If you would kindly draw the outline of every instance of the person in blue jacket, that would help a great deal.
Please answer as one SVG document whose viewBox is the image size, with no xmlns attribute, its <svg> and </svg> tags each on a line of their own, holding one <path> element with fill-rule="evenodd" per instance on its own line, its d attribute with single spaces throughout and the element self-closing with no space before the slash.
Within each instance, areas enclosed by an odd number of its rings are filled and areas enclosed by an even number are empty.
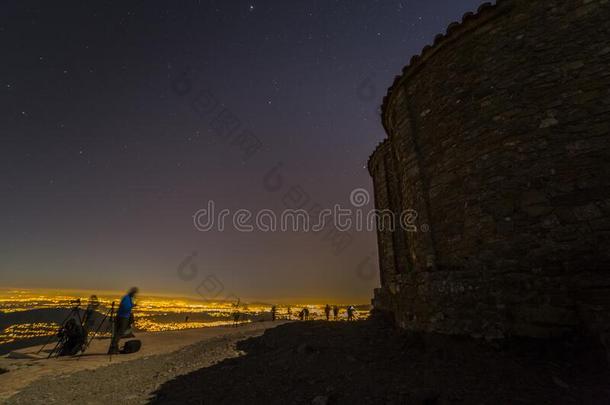
<svg viewBox="0 0 610 405">
<path fill-rule="evenodd" d="M 129 327 L 132 319 L 132 310 L 135 305 L 134 300 L 135 296 L 138 292 L 138 288 L 133 286 L 121 300 L 117 313 L 115 317 L 114 328 L 110 346 L 107 354 L 115 354 L 119 353 L 119 341 L 123 336 Z"/>
</svg>

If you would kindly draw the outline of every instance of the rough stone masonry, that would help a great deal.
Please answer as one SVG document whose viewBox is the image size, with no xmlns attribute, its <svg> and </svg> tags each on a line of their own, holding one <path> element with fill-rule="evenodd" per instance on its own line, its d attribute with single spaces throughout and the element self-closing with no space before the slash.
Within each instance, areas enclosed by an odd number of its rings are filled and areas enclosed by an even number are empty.
<svg viewBox="0 0 610 405">
<path fill-rule="evenodd" d="M 461 23 L 454 23 L 404 69 L 388 91 L 382 106 L 382 121 L 388 137 L 371 155 L 368 167 L 374 183 L 376 209 L 399 214 L 407 209 L 417 211 L 417 232 L 399 227 L 378 229 L 381 287 L 375 291 L 374 307 L 391 313 L 401 328 L 492 338 L 511 336 L 554 337 L 577 331 L 594 334 L 608 347 L 610 301 L 610 0 L 498 0 L 497 5 L 483 4 L 476 14 L 466 13 Z"/>
</svg>

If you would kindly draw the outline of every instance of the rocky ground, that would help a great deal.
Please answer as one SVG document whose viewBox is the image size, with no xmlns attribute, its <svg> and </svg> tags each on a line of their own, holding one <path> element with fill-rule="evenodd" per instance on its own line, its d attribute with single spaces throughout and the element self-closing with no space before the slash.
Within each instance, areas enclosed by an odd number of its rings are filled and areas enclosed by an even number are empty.
<svg viewBox="0 0 610 405">
<path fill-rule="evenodd" d="M 69 372 L 68 366 L 80 363 L 77 358 L 67 359 L 71 362 L 63 364 L 68 370 L 57 368 L 58 374 L 46 374 L 30 383 L 16 394 L 1 402 L 7 404 L 146 404 L 149 400 L 150 394 L 163 383 L 185 373 L 210 366 L 222 360 L 240 355 L 236 348 L 236 342 L 262 334 L 265 328 L 270 327 L 269 323 L 260 323 L 241 326 L 236 328 L 208 328 L 211 330 L 201 330 L 201 341 L 172 352 L 141 357 L 134 360 L 128 360 L 130 355 L 113 356 L 113 361 L 109 362 L 107 355 L 95 356 L 104 360 L 103 365 L 98 362 L 89 369 Z M 161 332 L 159 338 L 172 337 L 167 346 L 174 344 L 174 335 L 182 333 L 191 335 L 198 330 L 191 330 L 182 332 Z M 15 371 L 10 371 L 4 375 L 9 376 Z M 64 359 L 51 360 L 56 362 Z"/>
<path fill-rule="evenodd" d="M 284 324 L 272 329 L 242 330 L 236 328 L 173 352 L 149 356 L 90 370 L 85 370 L 65 375 L 40 378 L 6 401 L 10 404 L 54 403 L 105 404 L 272 404 L 545 404 L 608 404 L 610 397 L 610 374 L 603 354 L 592 349 L 576 349 L 572 342 L 555 343 L 551 342 L 511 341 L 499 345 L 469 339 L 430 334 L 406 333 L 376 321 L 338 322 L 311 321 Z"/>
<path fill-rule="evenodd" d="M 163 384 L 156 393 L 153 404 L 440 404 L 608 404 L 610 400 L 610 376 L 602 352 L 578 350 L 567 344 L 515 341 L 505 343 L 503 347 L 470 339 L 399 332 L 389 327 L 380 327 L 372 321 L 358 322 L 316 322 L 294 323 L 267 330 L 263 336 L 246 340 L 236 346 L 247 355 L 225 360 L 211 367 L 195 371 Z"/>
</svg>

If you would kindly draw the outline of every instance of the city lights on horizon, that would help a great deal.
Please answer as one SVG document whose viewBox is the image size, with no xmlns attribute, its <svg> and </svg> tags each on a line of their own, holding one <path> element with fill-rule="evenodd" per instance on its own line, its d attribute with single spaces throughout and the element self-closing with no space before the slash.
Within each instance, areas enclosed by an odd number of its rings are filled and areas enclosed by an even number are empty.
<svg viewBox="0 0 610 405">
<path fill-rule="evenodd" d="M 136 330 L 142 332 L 155 332 L 226 326 L 270 319 L 270 312 L 273 305 L 268 303 L 247 302 L 213 301 L 208 301 L 178 297 L 142 296 L 137 297 L 134 312 Z M 92 295 L 90 291 L 54 291 L 30 289 L 1 289 L 0 294 L 0 315 L 5 314 L 38 310 L 69 309 L 77 306 L 82 310 L 87 309 Z M 0 331 L 0 345 L 26 339 L 55 335 L 60 326 L 57 322 L 37 320 L 35 313 L 27 315 Z M 309 308 L 309 319 L 325 319 L 324 308 L 326 304 L 311 303 L 301 304 L 276 304 L 276 319 L 297 320 L 302 308 Z M 102 316 L 108 313 L 114 301 L 116 310 L 122 294 L 104 292 L 96 295 L 95 310 Z M 368 317 L 369 305 L 358 305 L 356 313 L 358 318 L 363 319 Z M 337 320 L 346 320 L 345 305 L 339 305 L 343 310 Z M 109 336 L 108 331 L 102 330 L 98 336 Z M 236 323 L 233 317 L 237 311 L 241 315 Z"/>
<path fill-rule="evenodd" d="M 11 288 L 0 288 L 0 306 L 5 300 L 17 301 L 25 297 L 30 302 L 34 295 L 38 295 L 41 300 L 53 298 L 55 302 L 81 299 L 81 305 L 86 305 L 87 300 L 93 295 L 97 296 L 100 302 L 105 301 L 111 303 L 114 299 L 117 303 L 127 291 L 111 290 L 75 289 L 65 288 L 59 289 L 15 287 Z M 299 296 L 292 299 L 288 298 L 271 299 L 247 297 L 241 298 L 241 304 L 269 306 L 273 305 L 299 307 L 324 305 L 328 304 L 344 306 L 353 305 L 361 306 L 369 304 L 369 299 L 356 298 L 351 300 L 346 298 L 316 298 Z M 216 299 L 207 299 L 193 295 L 174 293 L 166 293 L 155 291 L 142 291 L 138 296 L 138 300 L 141 304 L 150 301 L 171 301 L 179 304 L 200 305 L 208 306 L 212 304 L 222 305 L 231 305 L 235 302 L 220 298 Z"/>
</svg>

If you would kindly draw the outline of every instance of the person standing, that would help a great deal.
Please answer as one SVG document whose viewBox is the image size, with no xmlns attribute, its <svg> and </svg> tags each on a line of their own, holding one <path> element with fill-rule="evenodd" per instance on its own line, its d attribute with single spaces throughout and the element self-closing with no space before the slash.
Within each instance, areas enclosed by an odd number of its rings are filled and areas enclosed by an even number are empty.
<svg viewBox="0 0 610 405">
<path fill-rule="evenodd" d="M 329 304 L 326 304 L 326 305 L 324 310 L 326 319 L 328 322 L 330 318 L 330 314 L 331 308 Z"/>
<path fill-rule="evenodd" d="M 277 309 L 276 305 L 273 305 L 271 308 L 271 315 L 272 321 L 275 321 L 276 319 L 277 313 Z"/>
<path fill-rule="evenodd" d="M 333 312 L 334 320 L 337 320 L 338 318 L 339 313 L 339 309 L 337 305 L 334 305 L 333 308 Z"/>
<path fill-rule="evenodd" d="M 354 320 L 355 308 L 355 307 L 351 305 L 347 308 L 348 320 L 349 321 L 350 321 Z"/>
<path fill-rule="evenodd" d="M 107 354 L 115 354 L 119 353 L 119 342 L 120 340 L 128 329 L 133 319 L 132 314 L 132 310 L 135 306 L 134 299 L 138 291 L 138 287 L 132 287 L 121 300 L 114 322 L 114 328 L 110 346 Z"/>
<path fill-rule="evenodd" d="M 234 309 L 233 314 L 233 326 L 237 327 L 240 319 L 240 312 L 239 308 L 240 304 L 240 299 L 238 299 L 236 303 L 232 304 L 232 305 Z"/>
</svg>

